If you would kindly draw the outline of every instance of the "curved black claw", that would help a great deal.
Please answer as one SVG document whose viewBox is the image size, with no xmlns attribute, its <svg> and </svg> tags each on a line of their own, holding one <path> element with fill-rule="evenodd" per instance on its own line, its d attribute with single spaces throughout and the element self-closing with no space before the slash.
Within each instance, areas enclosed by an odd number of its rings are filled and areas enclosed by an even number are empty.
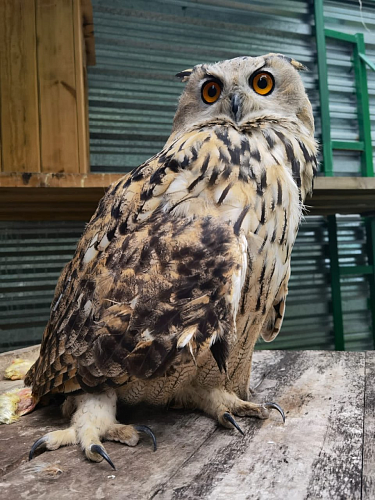
<svg viewBox="0 0 375 500">
<path fill-rule="evenodd" d="M 157 450 L 157 445 L 156 438 L 153 432 L 148 426 L 142 425 L 135 425 L 134 428 L 138 431 L 143 432 L 150 436 L 152 439 L 153 440 L 154 452 Z"/>
<path fill-rule="evenodd" d="M 29 462 L 33 457 L 35 452 L 38 447 L 48 441 L 48 437 L 44 436 L 40 438 L 33 444 L 29 453 Z"/>
<path fill-rule="evenodd" d="M 264 403 L 263 406 L 268 409 L 268 408 L 273 409 L 275 409 L 281 414 L 283 421 L 284 424 L 286 419 L 283 409 L 276 403 L 272 402 L 266 402 L 268 403 Z"/>
<path fill-rule="evenodd" d="M 229 422 L 243 435 L 244 435 L 244 433 L 231 414 L 227 412 L 226 411 L 223 415 L 224 418 Z"/>
<path fill-rule="evenodd" d="M 95 444 L 94 444 L 90 446 L 90 451 L 96 453 L 97 453 L 103 457 L 109 464 L 115 471 L 116 469 L 114 465 L 109 456 L 103 448 L 102 446 Z"/>
</svg>

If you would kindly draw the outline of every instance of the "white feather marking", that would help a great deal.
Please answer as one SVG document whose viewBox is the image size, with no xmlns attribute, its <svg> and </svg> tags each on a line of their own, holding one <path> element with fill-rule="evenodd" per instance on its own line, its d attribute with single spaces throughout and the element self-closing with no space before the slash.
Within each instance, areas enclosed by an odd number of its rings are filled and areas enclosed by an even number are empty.
<svg viewBox="0 0 375 500">
<path fill-rule="evenodd" d="M 53 308 L 53 312 L 55 312 L 56 311 L 59 304 L 63 296 L 63 294 L 61 293 L 58 299 Z"/>
<path fill-rule="evenodd" d="M 177 343 L 177 348 L 180 349 L 186 346 L 190 341 L 195 334 L 197 330 L 197 326 L 192 325 L 184 330 L 180 336 Z"/>
<path fill-rule="evenodd" d="M 85 263 L 83 264 L 87 264 L 90 262 L 97 256 L 98 252 L 99 251 L 94 248 L 96 247 L 89 247 L 84 256 L 83 262 Z"/>
<path fill-rule="evenodd" d="M 217 338 L 218 337 L 216 333 L 214 333 L 211 338 L 210 341 L 210 347 L 216 342 Z"/>
<path fill-rule="evenodd" d="M 179 175 L 178 175 L 176 179 L 172 182 L 171 183 L 166 191 L 166 193 L 170 194 L 178 192 L 186 192 L 188 186 L 191 181 L 191 179 L 186 178 L 189 176 L 181 174 Z"/>
<path fill-rule="evenodd" d="M 194 332 L 189 333 L 191 334 L 186 335 L 182 341 L 182 342 L 179 341 L 177 345 L 178 348 L 182 348 L 186 346 L 193 336 L 194 334 Z"/>
<path fill-rule="evenodd" d="M 97 233 L 92 240 L 89 247 L 86 251 L 85 255 L 84 256 L 83 263 L 86 264 L 88 263 L 96 257 L 98 253 L 98 251 L 94 246 L 97 241 L 98 237 Z"/>
<path fill-rule="evenodd" d="M 140 297 L 137 296 L 133 298 L 130 303 L 131 308 L 134 309 L 138 301 L 138 298 Z"/>
<path fill-rule="evenodd" d="M 236 318 L 238 308 L 241 297 L 243 285 L 245 280 L 247 269 L 247 241 L 245 235 L 241 234 L 239 238 L 241 258 L 240 267 L 238 271 L 233 274 L 232 280 L 233 288 L 232 294 L 232 298 L 231 302 L 234 309 L 234 318 Z"/>
<path fill-rule="evenodd" d="M 100 251 L 104 251 L 108 246 L 110 242 L 109 241 L 107 237 L 107 234 L 105 234 L 100 242 L 98 246 L 98 250 Z"/>
<path fill-rule="evenodd" d="M 92 309 L 92 301 L 90 300 L 88 300 L 85 305 L 83 310 L 86 317 L 87 316 L 90 314 L 90 313 Z"/>
<path fill-rule="evenodd" d="M 151 333 L 151 331 L 150 329 L 146 329 L 141 335 L 144 340 L 149 341 L 153 341 L 154 339 L 154 338 Z"/>
</svg>

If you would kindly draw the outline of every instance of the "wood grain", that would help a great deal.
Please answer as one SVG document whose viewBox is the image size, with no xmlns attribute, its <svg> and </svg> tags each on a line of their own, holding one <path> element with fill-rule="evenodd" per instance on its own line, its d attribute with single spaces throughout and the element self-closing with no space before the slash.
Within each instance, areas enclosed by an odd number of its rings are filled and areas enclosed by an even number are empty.
<svg viewBox="0 0 375 500">
<path fill-rule="evenodd" d="M 36 173 L 0 173 L 0 220 L 89 220 L 105 190 L 111 183 L 121 178 L 122 174 Z M 367 214 L 375 212 L 375 178 L 362 179 L 354 178 L 335 178 L 333 182 L 325 184 L 326 178 L 319 178 L 316 183 L 313 198 L 306 201 L 307 215 L 323 215 L 335 213 Z"/>
<path fill-rule="evenodd" d="M 41 171 L 46 172 L 80 172 L 79 159 L 77 120 L 77 96 L 73 22 L 73 0 L 36 0 L 37 4 L 36 13 L 36 20 L 38 43 L 37 57 L 39 81 L 41 137 Z"/>
<path fill-rule="evenodd" d="M 106 463 L 92 464 L 85 460 L 78 446 L 41 454 L 31 462 L 25 461 L 31 443 L 45 432 L 67 425 L 55 407 L 43 408 L 25 417 L 18 423 L 1 429 L 3 443 L 13 443 L 0 456 L 0 466 L 5 472 L 0 484 L 9 498 L 19 498 L 23 495 L 30 500 L 41 498 L 48 483 L 48 496 L 61 499 L 79 497 L 83 500 L 91 498 L 131 499 L 209 499 L 268 500 L 285 498 L 289 500 L 322 499 L 361 499 L 361 480 L 366 500 L 375 497 L 373 480 L 373 446 L 366 439 L 373 441 L 373 392 L 368 393 L 368 387 L 374 382 L 375 366 L 373 352 L 368 358 L 366 353 L 302 351 L 255 351 L 252 387 L 256 387 L 255 400 L 260 402 L 276 400 L 284 408 L 288 417 L 284 426 L 277 412 L 272 412 L 269 420 L 261 421 L 249 418 L 237 418 L 245 433 L 244 437 L 234 431 L 219 428 L 213 420 L 199 413 L 145 408 L 132 409 L 122 408 L 119 417 L 121 421 L 150 425 L 157 436 L 159 447 L 154 455 L 148 437 L 142 436 L 140 444 L 132 449 L 117 443 L 106 443 L 106 448 L 117 467 L 117 471 L 112 471 Z M 362 471 L 362 451 L 363 428 L 365 428 L 363 476 Z M 365 386 L 368 409 L 364 407 Z M 54 473 L 57 467 L 61 472 Z"/>
<path fill-rule="evenodd" d="M 76 86 L 77 120 L 79 167 L 79 173 L 88 173 L 90 169 L 89 162 L 89 132 L 88 109 L 88 93 L 87 76 L 86 57 L 85 44 L 83 30 L 83 17 L 81 9 L 81 4 L 80 0 L 73 0 L 73 19 L 74 41 L 75 68 Z"/>
<path fill-rule="evenodd" d="M 364 401 L 365 411 L 363 445 L 363 472 L 362 495 L 362 500 L 372 500 L 375 495 L 375 417 L 375 352 L 369 350 L 366 354 L 366 381 Z"/>
<path fill-rule="evenodd" d="M 96 64 L 95 45 L 94 31 L 93 12 L 92 4 L 91 0 L 81 0 L 81 7 L 83 18 L 83 32 L 85 43 L 86 58 L 86 62 L 87 66 L 92 66 Z"/>
<path fill-rule="evenodd" d="M 25 171 L 40 172 L 39 136 L 36 48 L 35 11 L 35 0 L 1 0 L 0 5 L 0 96 L 1 122 L 2 164 L 1 171 Z"/>
</svg>

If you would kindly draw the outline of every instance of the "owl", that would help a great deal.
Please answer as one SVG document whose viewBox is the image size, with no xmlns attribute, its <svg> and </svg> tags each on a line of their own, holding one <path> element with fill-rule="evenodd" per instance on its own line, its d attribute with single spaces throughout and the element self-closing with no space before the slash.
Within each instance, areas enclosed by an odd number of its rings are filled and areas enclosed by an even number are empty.
<svg viewBox="0 0 375 500">
<path fill-rule="evenodd" d="M 137 445 L 140 431 L 148 434 L 156 442 L 151 429 L 141 424 L 123 425 L 116 420 L 116 405 L 119 400 L 128 405 L 143 403 L 200 409 L 225 427 L 241 429 L 234 416 L 267 418 L 272 407 L 286 417 L 277 403 L 254 404 L 251 400 L 249 386 L 253 348 L 259 336 L 270 342 L 279 332 L 284 314 L 290 271 L 290 258 L 300 221 L 306 194 L 311 193 L 317 166 L 312 109 L 299 74 L 305 66 L 290 58 L 273 53 L 258 57 L 241 57 L 212 64 L 201 64 L 176 75 L 186 84 L 175 115 L 171 135 L 162 150 L 109 188 L 87 226 L 71 261 L 65 266 L 56 288 L 49 320 L 44 332 L 39 357 L 26 376 L 25 383 L 31 387 L 35 403 L 50 394 L 63 393 L 66 397 L 61 410 L 72 419 L 69 428 L 48 433 L 32 446 L 30 458 L 41 444 L 51 451 L 63 445 L 80 444 L 87 458 L 98 462 L 105 459 L 114 467 L 101 441 L 114 440 L 132 446 Z"/>
</svg>

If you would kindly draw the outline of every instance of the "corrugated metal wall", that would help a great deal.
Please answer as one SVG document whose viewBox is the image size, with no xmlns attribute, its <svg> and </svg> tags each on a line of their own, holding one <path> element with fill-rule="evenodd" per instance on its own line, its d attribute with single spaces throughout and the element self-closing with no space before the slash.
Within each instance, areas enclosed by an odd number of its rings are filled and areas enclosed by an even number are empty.
<svg viewBox="0 0 375 500">
<path fill-rule="evenodd" d="M 312 70 L 303 76 L 310 97 L 316 110 L 318 99 L 315 63 L 315 43 L 313 37 L 313 9 L 310 1 L 284 0 L 276 3 L 270 0 L 246 1 L 205 0 L 195 1 L 167 0 L 148 1 L 114 0 L 93 0 L 97 65 L 89 68 L 89 98 L 91 163 L 93 171 L 122 172 L 135 167 L 161 149 L 170 133 L 172 120 L 183 85 L 176 81 L 175 74 L 198 63 L 215 61 L 245 55 L 258 55 L 270 52 L 282 52 L 296 58 Z"/>
<path fill-rule="evenodd" d="M 0 222 L 0 352 L 2 351 L 39 343 L 49 316 L 49 309 L 56 283 L 63 267 L 72 257 L 77 241 L 82 233 L 84 226 L 84 222 L 59 222 Z"/>
<path fill-rule="evenodd" d="M 0 351 L 34 344 L 39 342 L 49 315 L 49 307 L 57 280 L 63 266 L 72 256 L 78 239 L 83 231 L 84 223 L 74 222 L 18 222 L 11 225 L 0 222 L 0 266 L 1 272 L 0 295 Z M 330 289 L 328 279 L 329 265 L 326 260 L 327 232 L 322 218 L 309 217 L 302 227 L 293 254 L 293 270 L 290 286 L 286 319 L 282 332 L 278 338 L 277 343 L 267 344 L 262 347 L 332 348 L 333 342 L 331 337 L 332 319 L 329 314 Z M 310 321 L 313 313 L 315 321 Z"/>
<path fill-rule="evenodd" d="M 19 222 L 10 224 L 0 222 L 0 351 L 39 343 L 49 315 L 49 308 L 57 280 L 64 265 L 72 257 L 78 240 L 84 229 L 84 222 Z M 285 320 L 280 334 L 273 343 L 258 342 L 257 348 L 280 349 L 286 348 L 301 349 L 334 349 L 332 314 L 330 310 L 331 295 L 329 279 L 328 237 L 326 223 L 323 217 L 307 217 L 301 227 L 292 256 L 292 273 L 290 281 Z M 343 279 L 343 306 L 347 349 L 373 349 L 369 314 L 366 301 L 368 295 L 367 282 L 363 277 L 350 277 Z M 363 249 L 365 240 L 364 229 L 358 216 L 339 217 L 338 236 L 340 243 L 340 265 L 366 264 Z"/>
<path fill-rule="evenodd" d="M 120 0 L 93 0 L 97 66 L 89 69 L 90 139 L 92 171 L 122 172 L 136 166 L 160 149 L 169 134 L 173 116 L 182 87 L 172 76 L 177 72 L 201 61 L 213 61 L 245 54 L 256 55 L 271 51 L 288 53 L 312 69 L 303 77 L 317 117 L 318 105 L 316 60 L 313 28 L 312 1 L 280 0 L 277 5 L 269 0 L 241 2 L 219 1 L 157 1 L 153 2 Z M 73 254 L 76 243 L 85 223 L 61 222 L 0 223 L 0 274 L 0 351 L 39 342 L 49 314 L 49 307 L 56 281 L 63 266 Z M 299 233 L 292 257 L 292 275 L 284 325 L 276 341 L 270 344 L 259 343 L 257 348 L 309 348 L 330 349 L 334 348 L 329 272 L 327 223 L 322 217 L 307 217 Z M 360 277 L 343 278 L 344 317 L 348 349 L 372 348 L 369 313 L 366 308 L 368 292 L 366 279 Z M 363 261 L 364 231 L 359 217 L 339 219 L 340 264 L 349 264 L 353 258 L 358 265 Z M 338 78 L 339 89 L 333 96 L 332 111 L 334 126 L 333 139 L 353 138 L 354 120 L 350 100 L 352 96 L 343 81 Z M 340 9 L 341 2 L 327 2 L 327 8 Z M 337 66 L 348 69 L 343 54 Z M 330 76 L 335 57 L 330 57 Z M 340 169 L 350 172 L 346 167 L 344 162 Z M 349 4 L 355 11 L 355 1 Z M 375 81 L 373 87 L 375 105 Z"/>
<path fill-rule="evenodd" d="M 362 350 L 374 348 L 372 337 L 372 333 L 369 298 L 369 283 L 366 276 L 357 276 L 350 275 L 341 277 L 342 306 L 343 314 L 346 350 Z M 363 220 L 358 216 L 349 216 L 347 217 L 338 217 L 338 245 L 340 266 L 345 266 L 364 265 L 368 264 L 366 248 L 366 234 Z"/>
<path fill-rule="evenodd" d="M 292 272 L 290 280 L 285 319 L 281 332 L 274 342 L 267 344 L 260 341 L 257 348 L 280 349 L 286 348 L 319 349 L 334 349 L 333 321 L 331 305 L 330 268 L 327 222 L 324 217 L 307 217 L 301 228 L 292 255 Z M 365 350 L 374 348 L 368 299 L 369 295 L 369 284 L 366 276 L 343 276 L 341 282 L 342 304 L 346 350 Z M 337 216 L 337 231 L 340 266 L 364 265 L 368 263 L 365 250 L 366 240 L 364 224 L 360 216 Z"/>
<path fill-rule="evenodd" d="M 352 52 L 351 44 L 327 38 L 328 79 L 330 94 L 330 109 L 333 140 L 358 140 L 358 127 L 356 111 L 357 106 L 354 82 L 354 73 L 351 62 Z M 352 34 L 357 33 L 364 33 L 366 48 L 366 53 L 375 63 L 375 6 L 373 1 L 362 2 L 362 12 L 358 0 L 350 0 L 330 1 L 324 0 L 324 9 L 325 27 L 335 30 Z M 355 152 L 334 151 L 334 171 L 336 175 L 351 175 L 360 173 L 360 155 Z M 375 73 L 368 68 L 367 72 L 370 101 L 373 146 L 375 146 Z"/>
</svg>

